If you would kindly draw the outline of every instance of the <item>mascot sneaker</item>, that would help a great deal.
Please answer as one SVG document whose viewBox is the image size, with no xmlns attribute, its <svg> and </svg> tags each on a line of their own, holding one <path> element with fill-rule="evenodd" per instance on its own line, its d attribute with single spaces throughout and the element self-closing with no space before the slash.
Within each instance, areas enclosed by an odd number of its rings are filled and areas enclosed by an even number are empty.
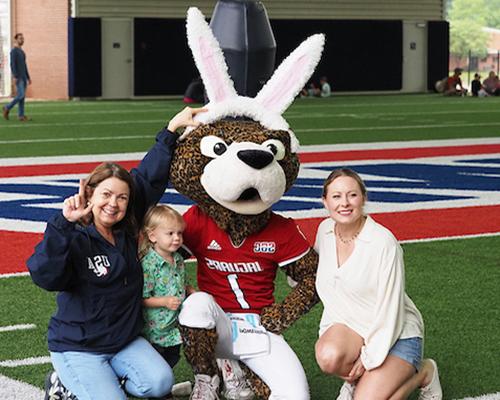
<svg viewBox="0 0 500 400">
<path fill-rule="evenodd" d="M 254 396 L 252 391 L 247 384 L 244 374 L 239 365 L 238 361 L 229 359 L 217 359 L 217 363 L 222 372 L 224 384 L 223 396 L 228 400 L 248 400 L 253 399 Z"/>
<path fill-rule="evenodd" d="M 355 386 L 356 385 L 345 382 L 344 383 L 340 390 L 338 395 L 337 400 L 352 400 L 353 398 Z"/>
<path fill-rule="evenodd" d="M 433 372 L 431 380 L 426 386 L 422 387 L 419 395 L 418 400 L 442 400 L 443 396 L 442 393 L 442 389 L 440 383 L 437 365 L 435 361 L 431 359 L 427 360 L 432 364 L 433 368 Z"/>
<path fill-rule="evenodd" d="M 217 374 L 212 377 L 202 374 L 196 374 L 195 377 L 195 382 L 192 393 L 191 392 L 190 400 L 220 400 L 218 395 L 218 391 L 220 380 Z"/>
<path fill-rule="evenodd" d="M 68 390 L 64 387 L 57 374 L 54 370 L 48 373 L 45 382 L 45 395 L 44 400 L 77 400 L 76 396 L 75 396 Z"/>
</svg>

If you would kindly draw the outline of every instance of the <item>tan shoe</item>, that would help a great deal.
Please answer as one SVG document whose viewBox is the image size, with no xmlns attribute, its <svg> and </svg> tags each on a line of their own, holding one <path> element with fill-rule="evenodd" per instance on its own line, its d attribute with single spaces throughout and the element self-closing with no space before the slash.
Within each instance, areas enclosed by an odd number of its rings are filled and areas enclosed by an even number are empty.
<svg viewBox="0 0 500 400">
<path fill-rule="evenodd" d="M 2 109 L 3 118 L 6 120 L 9 120 L 9 112 L 11 111 L 4 106 Z"/>
<path fill-rule="evenodd" d="M 19 121 L 23 122 L 27 122 L 33 120 L 29 117 L 25 116 L 21 116 L 20 118 L 19 116 Z"/>
</svg>

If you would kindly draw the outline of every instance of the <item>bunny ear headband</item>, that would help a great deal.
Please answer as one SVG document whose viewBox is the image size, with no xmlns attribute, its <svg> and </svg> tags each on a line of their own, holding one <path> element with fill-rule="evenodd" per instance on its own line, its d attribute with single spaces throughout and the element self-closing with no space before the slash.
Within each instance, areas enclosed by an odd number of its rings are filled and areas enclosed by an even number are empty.
<svg viewBox="0 0 500 400">
<path fill-rule="evenodd" d="M 292 153 L 298 150 L 299 142 L 282 115 L 289 106 L 311 76 L 320 59 L 324 44 L 325 38 L 323 34 L 316 34 L 309 37 L 284 60 L 255 98 L 238 95 L 229 74 L 221 48 L 200 10 L 194 7 L 190 7 L 187 14 L 187 33 L 188 43 L 206 89 L 209 102 L 206 106 L 207 112 L 197 114 L 195 119 L 206 124 L 228 117 L 235 117 L 242 116 L 251 118 L 270 130 L 286 130 L 290 133 Z M 181 139 L 190 131 L 186 130 Z"/>
</svg>

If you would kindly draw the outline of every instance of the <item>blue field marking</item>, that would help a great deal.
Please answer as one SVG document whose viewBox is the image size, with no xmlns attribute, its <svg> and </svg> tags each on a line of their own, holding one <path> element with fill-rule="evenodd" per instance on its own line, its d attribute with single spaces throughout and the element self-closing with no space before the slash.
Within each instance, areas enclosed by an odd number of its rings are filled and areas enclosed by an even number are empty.
<svg viewBox="0 0 500 400">
<path fill-rule="evenodd" d="M 452 208 L 454 202 L 478 198 L 476 193 L 486 194 L 500 191 L 500 167 L 490 166 L 500 159 L 494 158 L 483 158 L 479 160 L 468 160 L 457 157 L 457 159 L 447 158 L 441 164 L 435 163 L 389 162 L 385 161 L 365 163 L 355 162 L 348 166 L 364 176 L 368 191 L 370 202 L 395 205 L 415 203 L 429 203 L 440 201 L 449 201 Z M 66 176 L 58 177 L 29 178 L 34 183 L 26 182 L 26 178 L 21 182 L 16 182 L 16 178 L 5 178 L 0 181 L 0 218 L 30 221 L 44 222 L 59 208 L 66 197 L 76 193 L 79 179 Z M 325 176 L 340 165 L 323 163 L 320 165 L 302 164 L 300 176 L 293 186 L 272 209 L 279 212 L 319 210 L 323 208 L 321 201 L 322 188 Z M 174 191 L 170 186 L 160 201 L 176 206 L 188 206 L 193 203 L 184 196 Z"/>
</svg>

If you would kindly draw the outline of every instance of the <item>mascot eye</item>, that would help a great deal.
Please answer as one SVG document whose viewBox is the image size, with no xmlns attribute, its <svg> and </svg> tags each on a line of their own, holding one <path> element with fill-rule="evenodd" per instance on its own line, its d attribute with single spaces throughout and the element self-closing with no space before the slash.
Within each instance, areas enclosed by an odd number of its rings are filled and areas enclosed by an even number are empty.
<svg viewBox="0 0 500 400">
<path fill-rule="evenodd" d="M 272 152 L 276 160 L 281 160 L 285 157 L 286 151 L 284 144 L 280 141 L 275 139 L 270 139 L 261 144 L 263 145 L 262 146 L 266 148 Z"/>
<path fill-rule="evenodd" d="M 225 142 L 221 138 L 214 136 L 207 136 L 201 139 L 200 145 L 201 153 L 206 156 L 211 158 L 215 158 L 221 155 L 226 152 L 227 146 Z"/>
</svg>

